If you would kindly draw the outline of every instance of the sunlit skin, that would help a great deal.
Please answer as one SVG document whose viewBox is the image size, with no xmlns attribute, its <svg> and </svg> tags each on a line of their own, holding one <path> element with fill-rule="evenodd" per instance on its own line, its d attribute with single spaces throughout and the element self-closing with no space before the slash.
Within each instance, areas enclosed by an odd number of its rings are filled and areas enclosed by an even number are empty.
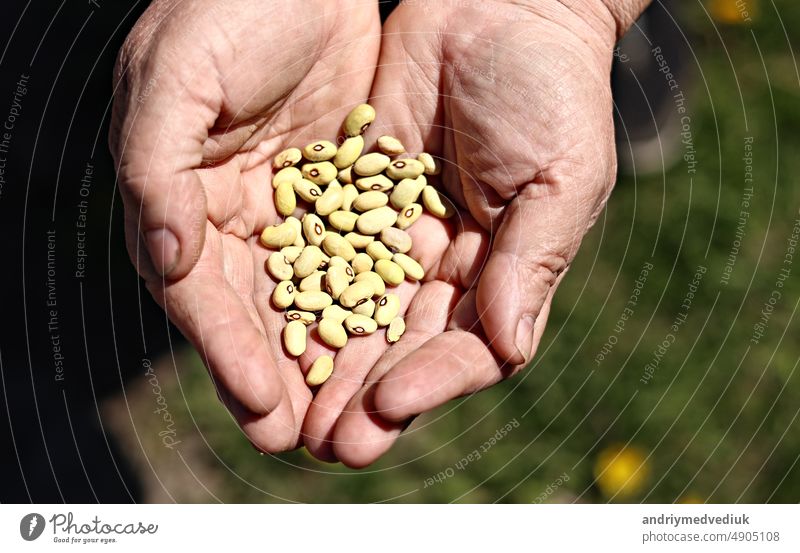
<svg viewBox="0 0 800 553">
<path fill-rule="evenodd" d="M 155 1 L 131 34 L 120 58 L 111 140 L 125 205 L 128 250 L 153 295 L 205 359 L 221 398 L 256 448 L 269 453 L 305 446 L 316 457 L 358 467 L 369 465 L 387 451 L 411 418 L 465 394 L 476 392 L 521 370 L 532 357 L 543 333 L 553 296 L 583 237 L 602 209 L 613 185 L 615 169 L 609 73 L 617 27 L 608 9 L 575 13 L 559 2 L 481 2 L 466 7 L 464 1 L 400 5 L 381 29 L 376 2 L 362 0 L 269 2 Z M 287 355 L 281 343 L 284 315 L 268 301 L 275 284 L 263 268 L 270 251 L 257 243 L 260 230 L 280 220 L 272 199 L 271 158 L 282 149 L 318 139 L 334 140 L 349 109 L 369 98 L 379 116 L 365 136 L 369 146 L 383 133 L 399 137 L 409 152 L 427 151 L 444 159 L 442 176 L 431 179 L 456 203 L 457 215 L 446 221 L 426 214 L 408 230 L 414 241 L 410 254 L 427 270 L 423 283 L 405 282 L 392 291 L 400 295 L 408 329 L 400 342 L 389 348 L 383 332 L 351 339 L 336 355 L 334 376 L 312 394 L 303 378 L 314 359 L 331 350 L 311 331 L 308 349 L 298 360 Z"/>
</svg>

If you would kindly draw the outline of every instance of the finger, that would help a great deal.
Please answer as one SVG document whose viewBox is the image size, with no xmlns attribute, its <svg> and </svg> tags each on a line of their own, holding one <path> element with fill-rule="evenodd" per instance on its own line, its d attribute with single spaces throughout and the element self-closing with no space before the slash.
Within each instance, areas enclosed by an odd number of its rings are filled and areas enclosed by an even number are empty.
<svg viewBox="0 0 800 553">
<path fill-rule="evenodd" d="M 595 169 L 577 169 L 571 174 L 553 171 L 522 187 L 517 195 L 510 200 L 493 241 L 491 253 L 479 281 L 477 303 L 484 331 L 492 347 L 501 358 L 514 365 L 523 364 L 530 360 L 535 349 L 534 328 L 546 302 L 559 282 L 558 277 L 566 269 L 573 258 L 584 235 L 599 214 L 609 194 L 612 183 L 605 164 L 599 162 Z"/>
<path fill-rule="evenodd" d="M 239 292 L 248 305 L 252 305 L 255 312 L 254 319 L 263 329 L 265 340 L 276 362 L 277 372 L 282 379 L 284 392 L 277 408 L 265 417 L 255 417 L 245 413 L 237 413 L 239 422 L 253 444 L 262 451 L 273 453 L 294 449 L 302 444 L 300 429 L 312 397 L 311 391 L 306 384 L 301 367 L 308 369 L 308 357 L 323 346 L 314 342 L 313 333 L 306 331 L 307 341 L 306 351 L 298 358 L 291 356 L 285 348 L 284 333 L 287 323 L 284 310 L 274 306 L 271 299 L 276 283 L 264 273 L 265 264 L 272 251 L 266 248 L 254 237 L 247 241 L 245 256 L 252 258 L 250 265 L 230 263 L 231 269 L 228 275 L 229 281 L 243 283 Z M 231 270 L 239 266 L 248 268 L 253 275 L 238 275 Z M 244 243 L 231 240 L 238 246 Z"/>
<path fill-rule="evenodd" d="M 386 134 L 398 137 L 409 152 L 416 153 L 423 151 L 441 152 L 443 112 L 437 108 L 439 77 L 442 66 L 439 51 L 437 47 L 439 23 L 435 18 L 419 17 L 418 10 L 403 9 L 402 5 L 396 8 L 383 27 L 382 45 L 375 78 L 369 100 L 379 116 L 366 133 L 365 139 L 369 145 L 380 136 Z M 413 58 L 407 53 L 413 50 L 418 54 Z M 419 44 L 430 47 L 416 48 Z"/>
<path fill-rule="evenodd" d="M 470 214 L 464 211 L 445 221 L 433 218 L 440 223 L 453 226 L 453 231 L 448 234 L 449 240 L 446 248 L 443 252 L 435 251 L 431 254 L 427 250 L 426 245 L 414 235 L 414 244 L 411 251 L 414 256 L 427 261 L 431 267 L 425 278 L 436 279 L 451 283 L 467 290 L 477 286 L 479 277 L 488 257 L 490 242 L 489 234 L 478 224 Z M 430 230 L 423 228 L 421 233 L 423 238 Z M 418 242 L 423 244 L 419 249 L 419 254 L 416 246 Z M 416 224 L 408 231 L 415 230 Z"/>
<path fill-rule="evenodd" d="M 374 405 L 379 415 L 386 420 L 398 422 L 438 407 L 453 399 L 479 391 L 498 382 L 513 373 L 513 368 L 501 362 L 478 334 L 461 330 L 450 330 L 433 337 L 416 350 L 399 361 L 378 383 L 375 388 Z"/>
<path fill-rule="evenodd" d="M 334 373 L 322 386 L 314 398 L 303 426 L 304 442 L 310 453 L 319 459 L 327 461 L 337 460 L 333 450 L 332 433 L 337 420 L 350 400 L 363 385 L 366 377 L 378 361 L 387 350 L 386 333 L 385 329 L 381 329 L 368 336 L 350 339 L 345 347 L 336 353 Z M 420 287 L 417 283 L 405 282 L 397 287 L 389 290 L 401 298 L 401 316 L 405 311 Z"/>
<path fill-rule="evenodd" d="M 273 356 L 265 337 L 256 324 L 253 313 L 246 307 L 240 296 L 225 277 L 222 267 L 222 241 L 212 226 L 207 232 L 208 241 L 197 267 L 182 280 L 171 282 L 156 277 L 147 281 L 147 287 L 171 319 L 202 356 L 214 379 L 250 411 L 261 416 L 273 411 L 281 401 L 284 387 Z"/>
<path fill-rule="evenodd" d="M 389 420 L 400 420 L 437 407 L 453 399 L 496 383 L 499 379 L 513 374 L 519 367 L 504 367 L 486 344 L 476 306 L 477 291 L 473 289 L 464 294 L 453 309 L 445 334 L 431 338 L 432 344 L 421 345 L 415 353 L 419 365 L 395 366 L 376 385 L 380 399 L 374 404 L 380 415 Z M 430 354 L 443 344 L 449 342 L 463 342 L 464 354 L 450 357 L 445 367 L 437 366 L 436 371 L 426 371 L 425 363 L 429 362 Z M 425 386 L 430 392 L 410 403 L 404 395 L 396 393 L 397 389 L 408 385 Z M 441 341 L 432 342 L 441 336 L 446 336 Z M 441 351 L 440 355 L 447 356 L 447 352 Z M 461 343 L 455 347 L 463 347 Z"/>
<path fill-rule="evenodd" d="M 205 230 L 206 204 L 201 184 L 193 169 L 201 164 L 203 144 L 220 110 L 220 86 L 212 77 L 213 73 L 194 66 L 169 69 L 172 46 L 165 41 L 147 41 L 145 46 L 135 49 L 134 45 L 123 49 L 118 62 L 110 143 L 112 152 L 118 165 L 119 184 L 126 211 L 126 233 L 140 235 L 150 256 L 150 264 L 157 273 L 174 279 L 184 277 L 199 256 Z"/>
<path fill-rule="evenodd" d="M 413 352 L 433 336 L 443 331 L 454 305 L 458 302 L 459 293 L 457 288 L 443 282 L 435 281 L 424 284 L 414 298 L 406 315 L 407 329 L 401 340 L 391 346 L 375 365 L 366 380 L 366 384 L 352 397 L 336 422 L 332 437 L 334 455 L 347 466 L 359 468 L 369 465 L 388 450 L 406 426 L 408 421 L 386 421 L 376 411 L 373 400 L 375 383 L 399 361 Z"/>
<path fill-rule="evenodd" d="M 300 442 L 297 430 L 299 426 L 296 422 L 293 404 L 289 398 L 288 392 L 284 391 L 282 400 L 274 410 L 265 416 L 249 410 L 231 394 L 223 389 L 219 389 L 219 396 L 222 402 L 234 418 L 244 434 L 256 450 L 265 453 L 278 453 L 293 450 L 300 446 Z"/>
</svg>

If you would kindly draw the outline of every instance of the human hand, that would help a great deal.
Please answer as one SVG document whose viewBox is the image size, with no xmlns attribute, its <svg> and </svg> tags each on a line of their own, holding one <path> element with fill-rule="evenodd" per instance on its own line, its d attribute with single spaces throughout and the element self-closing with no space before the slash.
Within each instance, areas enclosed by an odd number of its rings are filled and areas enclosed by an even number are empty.
<svg viewBox="0 0 800 553">
<path fill-rule="evenodd" d="M 256 447 L 267 452 L 296 448 L 301 442 L 300 429 L 312 396 L 301 375 L 313 359 L 285 355 L 281 342 L 284 315 L 268 304 L 274 284 L 263 272 L 268 252 L 256 242 L 260 229 L 279 220 L 271 195 L 271 158 L 286 146 L 336 134 L 348 109 L 368 97 L 381 38 L 377 4 L 370 0 L 297 0 L 278 2 L 251 0 L 155 0 L 132 30 L 119 56 L 115 77 L 115 98 L 110 139 L 125 209 L 127 250 L 153 296 L 202 355 L 222 399 Z"/>
<path fill-rule="evenodd" d="M 609 80 L 612 51 L 623 11 L 613 15 L 600 1 L 573 2 L 570 9 L 559 1 L 529 2 L 488 1 L 469 3 L 456 1 L 402 3 L 385 24 L 378 70 L 371 101 L 380 115 L 369 135 L 390 134 L 400 137 L 409 151 L 437 152 L 445 159 L 441 185 L 459 207 L 458 217 L 445 221 L 424 217 L 409 229 L 414 239 L 413 255 L 420 258 L 428 277 L 418 290 L 402 291 L 408 329 L 402 340 L 384 353 L 375 348 L 357 350 L 363 360 L 375 366 L 345 373 L 325 384 L 310 409 L 304 426 L 306 446 L 320 458 L 336 458 L 353 467 L 366 466 L 385 453 L 411 418 L 457 397 L 483 389 L 519 371 L 533 357 L 545 327 L 553 296 L 583 237 L 599 215 L 612 189 L 616 168 Z M 623 13 L 628 24 L 636 15 L 630 9 Z"/>
</svg>

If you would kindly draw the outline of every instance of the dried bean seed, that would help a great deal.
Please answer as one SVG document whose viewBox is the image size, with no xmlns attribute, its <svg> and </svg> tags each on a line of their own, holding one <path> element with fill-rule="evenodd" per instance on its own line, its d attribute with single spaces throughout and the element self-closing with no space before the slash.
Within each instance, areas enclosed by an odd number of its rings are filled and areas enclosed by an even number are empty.
<svg viewBox="0 0 800 553">
<path fill-rule="evenodd" d="M 309 291 L 295 293 L 294 302 L 297 307 L 302 310 L 316 312 L 324 309 L 332 304 L 332 299 L 330 295 L 325 292 L 319 291 Z"/>
<path fill-rule="evenodd" d="M 386 206 L 370 210 L 360 215 L 357 221 L 356 226 L 359 233 L 369 235 L 379 234 L 382 230 L 395 224 L 397 220 L 398 214 L 391 207 Z"/>
<path fill-rule="evenodd" d="M 272 248 L 281 248 L 286 246 L 293 245 L 297 237 L 297 230 L 289 223 L 285 222 L 281 224 L 267 227 L 261 232 L 260 241 L 264 246 Z"/>
<path fill-rule="evenodd" d="M 324 222 L 316 215 L 312 213 L 307 213 L 303 218 L 302 223 L 303 233 L 310 244 L 317 246 L 321 245 L 326 233 Z"/>
<path fill-rule="evenodd" d="M 273 161 L 273 167 L 276 169 L 280 169 L 296 165 L 302 158 L 302 152 L 297 148 L 292 147 L 284 150 L 276 155 Z"/>
<path fill-rule="evenodd" d="M 345 328 L 352 334 L 359 335 L 368 335 L 374 333 L 377 329 L 377 324 L 374 320 L 367 316 L 354 313 L 345 319 L 344 324 Z"/>
<path fill-rule="evenodd" d="M 364 140 L 361 135 L 348 138 L 343 142 L 332 161 L 336 167 L 341 170 L 350 166 L 358 159 L 362 152 L 364 147 Z"/>
<path fill-rule="evenodd" d="M 327 292 L 337 301 L 340 297 L 341 293 L 349 286 L 349 280 L 344 267 L 331 267 L 325 274 L 325 284 Z"/>
<path fill-rule="evenodd" d="M 390 260 L 393 254 L 382 242 L 374 241 L 367 245 L 366 249 L 366 253 L 375 261 L 382 260 Z"/>
<path fill-rule="evenodd" d="M 367 154 L 359 158 L 353 165 L 353 171 L 358 175 L 365 177 L 375 176 L 381 173 L 389 167 L 391 160 L 389 157 L 384 154 L 375 152 Z"/>
<path fill-rule="evenodd" d="M 351 232 L 347 234 L 346 233 L 345 238 L 354 248 L 358 248 L 362 249 L 367 248 L 370 243 L 374 241 L 374 237 L 353 232 Z"/>
<path fill-rule="evenodd" d="M 288 264 L 293 264 L 302 251 L 303 247 L 293 246 L 288 246 L 281 249 L 279 253 L 283 254 Z"/>
<path fill-rule="evenodd" d="M 292 246 L 301 248 L 305 247 L 306 243 L 303 237 L 302 226 L 300 220 L 293 216 L 287 216 L 284 222 L 289 225 L 294 229 L 297 234 L 296 238 L 292 245 Z"/>
<path fill-rule="evenodd" d="M 415 179 L 424 173 L 424 165 L 419 161 L 415 159 L 403 159 L 393 161 L 385 169 L 385 173 L 389 178 L 397 180 L 407 178 Z"/>
<path fill-rule="evenodd" d="M 442 197 L 436 189 L 431 186 L 426 186 L 422 192 L 422 198 L 425 208 L 434 215 L 440 218 L 449 218 L 454 214 L 454 210 L 450 202 Z"/>
<path fill-rule="evenodd" d="M 271 254 L 267 260 L 267 270 L 271 276 L 280 281 L 291 280 L 294 275 L 294 272 L 291 263 L 286 258 L 282 251 L 276 251 Z"/>
<path fill-rule="evenodd" d="M 283 182 L 287 182 L 292 185 L 297 180 L 303 177 L 300 170 L 293 166 L 289 166 L 278 171 L 274 176 L 272 180 L 272 185 L 275 190 Z"/>
<path fill-rule="evenodd" d="M 306 383 L 310 386 L 317 386 L 321 385 L 328 380 L 332 373 L 334 368 L 334 363 L 333 358 L 329 355 L 320 355 L 312 364 L 306 376 Z"/>
<path fill-rule="evenodd" d="M 293 266 L 295 276 L 302 279 L 310 275 L 317 270 L 322 260 L 322 252 L 319 247 L 312 245 L 308 245 L 303 250 L 294 263 Z"/>
<path fill-rule="evenodd" d="M 394 286 L 399 285 L 405 279 L 405 274 L 402 268 L 396 263 L 392 261 L 384 259 L 381 259 L 375 262 L 374 270 L 385 282 L 387 284 Z"/>
<path fill-rule="evenodd" d="M 320 140 L 309 144 L 303 149 L 303 154 L 305 158 L 313 162 L 318 162 L 327 161 L 333 158 L 337 153 L 336 145 L 326 140 Z"/>
<path fill-rule="evenodd" d="M 306 325 L 300 321 L 290 321 L 284 329 L 284 341 L 287 351 L 293 356 L 298 357 L 304 353 L 306 349 Z"/>
<path fill-rule="evenodd" d="M 392 343 L 397 342 L 400 338 L 405 332 L 406 326 L 403 318 L 397 317 L 391 321 L 387 330 L 386 338 L 388 342 Z"/>
<path fill-rule="evenodd" d="M 340 267 L 345 268 L 350 266 L 348 262 L 343 258 L 337 255 L 334 255 L 329 258 L 329 267 L 333 268 L 334 267 Z"/>
<path fill-rule="evenodd" d="M 342 293 L 339 298 L 339 301 L 342 306 L 349 308 L 355 307 L 360 301 L 370 299 L 374 294 L 372 283 L 365 281 L 356 282 L 348 286 Z"/>
<path fill-rule="evenodd" d="M 399 296 L 390 293 L 381 297 L 376 303 L 375 311 L 373 317 L 377 324 L 382 327 L 389 325 L 394 318 L 398 315 L 400 308 L 400 301 Z"/>
<path fill-rule="evenodd" d="M 375 309 L 375 302 L 371 299 L 369 299 L 360 303 L 353 308 L 353 313 L 366 316 L 371 318 Z"/>
<path fill-rule="evenodd" d="M 367 253 L 361 252 L 357 253 L 351 263 L 353 271 L 357 275 L 364 272 L 371 270 L 374 264 L 373 260 Z"/>
<path fill-rule="evenodd" d="M 275 192 L 275 203 L 277 212 L 285 216 L 291 215 L 295 210 L 297 203 L 293 184 L 286 181 L 280 183 Z"/>
<path fill-rule="evenodd" d="M 324 289 L 323 285 L 327 274 L 323 271 L 317 270 L 300 281 L 297 288 L 302 292 L 313 291 L 320 291 Z"/>
<path fill-rule="evenodd" d="M 287 280 L 279 283 L 274 290 L 272 296 L 272 300 L 275 306 L 281 309 L 285 309 L 292 305 L 297 294 L 293 283 Z"/>
<path fill-rule="evenodd" d="M 404 209 L 401 212 L 398 216 L 396 224 L 397 228 L 404 230 L 411 226 L 422 214 L 422 206 L 417 203 L 412 203 Z"/>
<path fill-rule="evenodd" d="M 428 153 L 423 152 L 417 156 L 417 160 L 421 162 L 424 166 L 426 175 L 437 175 L 441 172 L 441 168 L 439 162 Z"/>
<path fill-rule="evenodd" d="M 293 185 L 294 187 L 294 191 L 304 200 L 308 202 L 313 203 L 323 194 L 319 186 L 312 182 L 303 178 L 302 178 L 295 181 Z"/>
<path fill-rule="evenodd" d="M 337 179 L 342 183 L 349 184 L 353 184 L 352 165 L 339 171 L 337 175 Z"/>
<path fill-rule="evenodd" d="M 315 314 L 310 312 L 298 310 L 291 310 L 286 312 L 285 317 L 287 321 L 297 320 L 303 323 L 307 326 L 315 322 L 316 318 Z"/>
<path fill-rule="evenodd" d="M 384 192 L 378 191 L 367 191 L 360 194 L 353 202 L 353 208 L 359 211 L 364 212 L 381 207 L 386 206 L 390 198 Z"/>
<path fill-rule="evenodd" d="M 400 253 L 406 253 L 412 248 L 412 240 L 410 235 L 404 231 L 395 227 L 388 227 L 381 231 L 380 240 L 388 247 Z"/>
<path fill-rule="evenodd" d="M 352 231 L 354 228 L 359 215 L 349 211 L 338 210 L 340 211 L 335 211 L 329 215 L 329 222 L 332 227 L 342 231 Z"/>
<path fill-rule="evenodd" d="M 356 179 L 355 183 L 356 187 L 362 190 L 368 191 L 372 190 L 386 192 L 392 189 L 394 185 L 393 181 L 386 177 L 385 175 L 380 174 L 374 176 Z"/>
<path fill-rule="evenodd" d="M 326 270 L 330 262 L 331 258 L 323 252 L 322 260 L 319 265 L 318 269 L 322 270 Z"/>
<path fill-rule="evenodd" d="M 331 319 L 341 323 L 352 313 L 352 311 L 344 309 L 338 305 L 334 304 L 322 310 L 322 319 Z"/>
<path fill-rule="evenodd" d="M 332 347 L 340 349 L 346 345 L 348 339 L 346 330 L 342 324 L 336 320 L 323 317 L 319 322 L 317 330 L 320 337 L 325 343 Z"/>
<path fill-rule="evenodd" d="M 339 210 L 342 205 L 344 197 L 342 185 L 335 181 L 330 182 L 327 188 L 320 198 L 318 198 L 315 204 L 315 210 L 318 215 L 327 216 L 337 210 Z"/>
<path fill-rule="evenodd" d="M 353 202 L 358 196 L 359 192 L 356 186 L 352 184 L 346 184 L 343 188 L 343 200 L 341 209 L 345 211 L 351 211 Z"/>
<path fill-rule="evenodd" d="M 424 270 L 418 262 L 409 256 L 402 253 L 396 253 L 393 257 L 393 262 L 400 266 L 405 273 L 406 277 L 412 280 L 419 281 L 425 276 Z"/>
<path fill-rule="evenodd" d="M 328 233 L 323 241 L 322 246 L 327 254 L 333 256 L 339 256 L 343 258 L 348 262 L 354 258 L 356 254 L 355 250 L 353 247 L 345 238 L 338 234 Z"/>
<path fill-rule="evenodd" d="M 301 172 L 303 177 L 312 182 L 319 185 L 325 185 L 333 181 L 339 173 L 333 163 L 326 161 L 316 163 L 306 163 L 302 168 Z"/>
<path fill-rule="evenodd" d="M 368 104 L 361 104 L 353 109 L 347 116 L 344 122 L 343 127 L 344 134 L 349 137 L 357 136 L 363 134 L 374 120 L 376 115 L 374 108 Z"/>
<path fill-rule="evenodd" d="M 390 155 L 399 155 L 405 153 L 405 148 L 400 140 L 391 136 L 385 135 L 378 138 L 377 144 L 379 149 L 385 154 Z"/>
<path fill-rule="evenodd" d="M 426 184 L 425 175 L 421 175 L 415 179 L 406 178 L 400 181 L 394 188 L 391 194 L 390 199 L 391 205 L 398 209 L 403 209 L 417 201 L 422 190 Z"/>
<path fill-rule="evenodd" d="M 373 296 L 382 296 L 385 292 L 385 284 L 380 275 L 373 271 L 361 272 L 355 277 L 354 282 L 359 282 L 366 281 L 370 283 L 373 289 Z"/>
</svg>

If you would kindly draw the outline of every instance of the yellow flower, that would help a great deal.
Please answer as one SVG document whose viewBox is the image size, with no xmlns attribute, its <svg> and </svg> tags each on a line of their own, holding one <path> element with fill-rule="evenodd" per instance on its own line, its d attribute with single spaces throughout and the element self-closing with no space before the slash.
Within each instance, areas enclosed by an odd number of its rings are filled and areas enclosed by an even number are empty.
<svg viewBox="0 0 800 553">
<path fill-rule="evenodd" d="M 712 17 L 719 22 L 729 24 L 735 24 L 750 23 L 756 14 L 758 7 L 758 0 L 710 0 L 708 3 L 708 9 Z"/>
<path fill-rule="evenodd" d="M 649 476 L 649 467 L 646 461 L 646 453 L 638 447 L 632 446 L 612 445 L 602 450 L 595 461 L 594 474 L 598 488 L 605 497 L 623 500 L 632 497 L 641 491 Z"/>
</svg>

